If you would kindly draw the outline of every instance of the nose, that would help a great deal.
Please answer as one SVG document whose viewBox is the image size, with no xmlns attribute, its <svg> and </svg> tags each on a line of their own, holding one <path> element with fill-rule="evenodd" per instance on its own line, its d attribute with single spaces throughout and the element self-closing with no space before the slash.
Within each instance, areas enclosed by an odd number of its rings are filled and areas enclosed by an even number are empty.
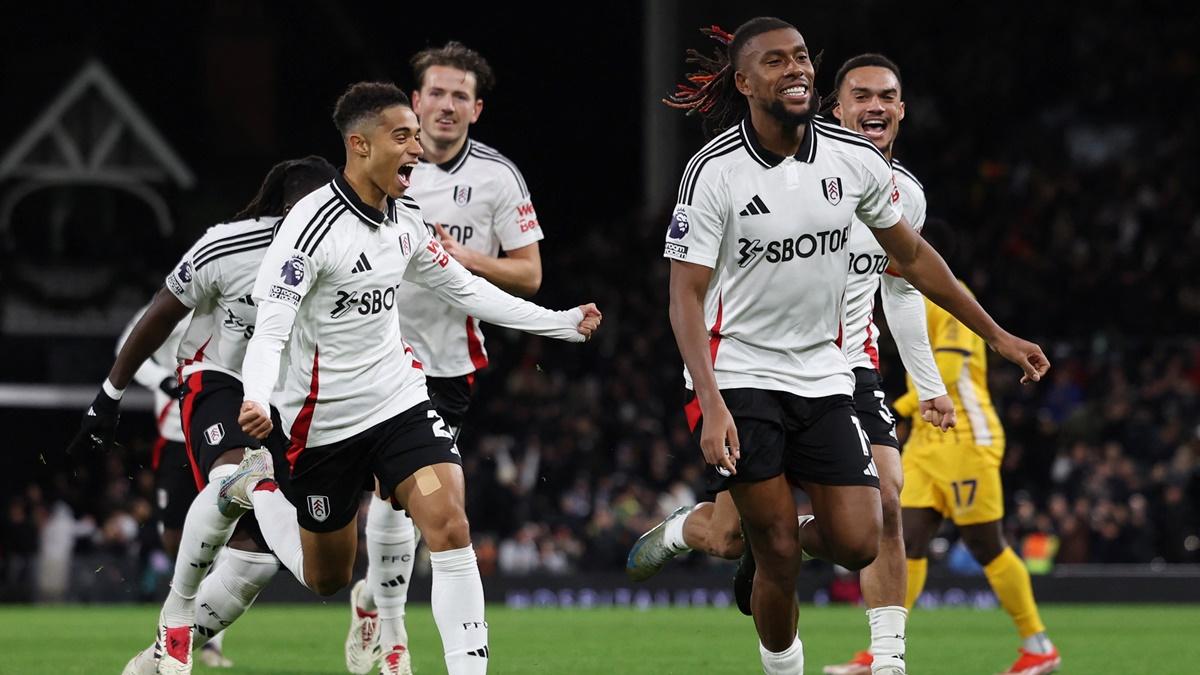
<svg viewBox="0 0 1200 675">
<path fill-rule="evenodd" d="M 884 112 L 884 107 L 881 98 L 878 96 L 872 96 L 868 102 L 867 108 L 869 112 Z"/>
</svg>

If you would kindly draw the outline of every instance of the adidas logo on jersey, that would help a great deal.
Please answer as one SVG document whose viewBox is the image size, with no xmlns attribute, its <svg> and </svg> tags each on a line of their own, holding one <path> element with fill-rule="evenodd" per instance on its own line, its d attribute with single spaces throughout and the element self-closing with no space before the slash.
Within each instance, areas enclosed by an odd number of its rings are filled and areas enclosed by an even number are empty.
<svg viewBox="0 0 1200 675">
<path fill-rule="evenodd" d="M 771 213 L 761 198 L 757 194 L 753 198 L 739 214 L 740 216 L 761 215 Z"/>
<path fill-rule="evenodd" d="M 352 273 L 358 273 L 372 270 L 372 267 L 365 255 L 366 254 L 361 252 L 356 263 L 352 269 Z"/>
</svg>

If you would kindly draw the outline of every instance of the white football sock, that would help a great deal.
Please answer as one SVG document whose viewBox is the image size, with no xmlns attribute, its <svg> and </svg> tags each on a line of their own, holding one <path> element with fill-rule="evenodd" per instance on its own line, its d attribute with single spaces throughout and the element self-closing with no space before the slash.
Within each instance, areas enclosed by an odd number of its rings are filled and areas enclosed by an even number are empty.
<svg viewBox="0 0 1200 675">
<path fill-rule="evenodd" d="M 475 554 L 471 546 L 458 549 L 431 553 L 432 583 L 431 603 L 435 621 L 442 639 L 448 675 L 482 675 L 486 673 L 488 662 L 488 628 L 484 614 L 484 596 Z"/>
<path fill-rule="evenodd" d="M 392 508 L 390 502 L 373 497 L 369 507 L 366 531 L 368 557 L 367 584 L 363 596 L 370 596 L 368 601 L 377 606 L 380 623 L 380 639 L 385 651 L 397 645 L 408 645 L 408 638 L 404 621 L 406 600 L 413 567 L 417 541 L 411 519 L 405 514 Z M 363 606 L 364 611 L 371 611 L 371 607 Z"/>
<path fill-rule="evenodd" d="M 1055 648 L 1044 632 L 1040 632 L 1023 639 L 1022 648 L 1029 653 L 1038 654 L 1050 654 Z"/>
<path fill-rule="evenodd" d="M 195 632 L 193 642 L 193 649 L 200 648 L 204 643 L 224 635 L 222 631 L 238 619 L 251 605 L 263 587 L 269 583 L 280 566 L 274 555 L 227 548 L 223 552 L 221 558 L 201 584 L 195 601 Z"/>
<path fill-rule="evenodd" d="M 870 651 L 873 657 L 872 669 L 873 673 L 886 668 L 899 668 L 903 671 L 905 667 L 905 634 L 907 610 L 900 606 L 886 606 L 870 609 L 866 612 L 870 626 L 871 640 Z"/>
<path fill-rule="evenodd" d="M 695 507 L 693 506 L 684 517 L 674 519 L 666 523 L 664 530 L 664 544 L 677 553 L 681 553 L 691 550 L 684 538 L 684 527 L 688 516 L 694 511 Z"/>
<path fill-rule="evenodd" d="M 208 485 L 196 496 L 189 508 L 183 528 L 170 589 L 162 610 L 163 621 L 167 627 L 191 626 L 194 619 L 194 602 L 200 583 L 208 572 L 219 550 L 225 545 L 232 534 L 238 518 L 228 518 L 219 512 L 217 501 L 221 480 L 236 471 L 237 465 L 223 465 L 215 468 L 210 472 Z"/>
<path fill-rule="evenodd" d="M 760 643 L 760 656 L 765 675 L 803 675 L 804 669 L 803 644 L 797 635 L 791 646 L 785 650 L 777 653 L 770 651 Z"/>
<path fill-rule="evenodd" d="M 304 579 L 304 559 L 299 527 L 295 508 L 279 489 L 256 489 L 251 492 L 251 499 L 259 526 L 265 540 L 281 563 L 286 567 L 303 586 L 308 587 Z"/>
</svg>

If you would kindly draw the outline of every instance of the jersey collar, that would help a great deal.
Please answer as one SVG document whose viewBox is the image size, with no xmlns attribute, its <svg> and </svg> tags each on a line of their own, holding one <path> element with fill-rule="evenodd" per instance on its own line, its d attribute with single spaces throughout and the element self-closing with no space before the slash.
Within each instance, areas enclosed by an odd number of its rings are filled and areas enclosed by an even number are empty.
<svg viewBox="0 0 1200 675">
<path fill-rule="evenodd" d="M 772 168 L 779 165 L 783 161 L 784 157 L 763 147 L 759 141 L 748 116 L 740 124 L 740 132 L 743 142 L 749 153 L 757 162 L 766 168 Z M 811 163 L 815 160 L 817 139 L 813 124 L 811 120 L 806 123 L 806 129 L 803 141 L 794 157 L 798 162 Z"/>
<path fill-rule="evenodd" d="M 345 178 L 343 171 L 339 171 L 332 184 L 335 193 L 358 217 L 369 225 L 376 227 L 384 226 L 387 216 L 383 213 L 362 201 L 352 187 Z M 395 211 L 395 201 L 389 196 L 387 202 L 388 216 L 394 217 Z"/>
<path fill-rule="evenodd" d="M 468 137 L 457 154 L 448 160 L 436 165 L 439 169 L 448 173 L 453 174 L 457 172 L 463 165 L 467 159 L 469 151 L 472 146 L 472 140 Z M 428 163 L 429 160 L 421 159 L 421 163 Z"/>
</svg>

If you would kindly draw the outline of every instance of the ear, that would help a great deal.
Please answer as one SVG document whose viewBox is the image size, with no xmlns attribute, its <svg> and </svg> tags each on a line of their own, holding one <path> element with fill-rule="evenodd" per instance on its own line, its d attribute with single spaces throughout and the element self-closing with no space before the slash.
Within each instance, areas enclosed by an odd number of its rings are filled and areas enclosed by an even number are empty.
<svg viewBox="0 0 1200 675">
<path fill-rule="evenodd" d="M 905 116 L 905 105 L 903 101 L 899 102 L 899 116 L 897 121 L 903 120 Z"/>
<path fill-rule="evenodd" d="M 743 96 L 750 96 L 751 92 L 751 88 L 749 84 L 748 79 L 745 74 L 740 71 L 735 71 L 734 76 L 734 81 L 735 87 Z"/>
<path fill-rule="evenodd" d="M 477 122 L 481 114 L 483 107 L 483 99 L 476 99 L 474 106 L 474 109 L 472 117 L 470 121 L 473 124 Z"/>
<path fill-rule="evenodd" d="M 410 98 L 411 102 L 411 106 L 414 111 L 419 105 L 420 98 L 420 94 L 419 90 L 415 90 L 411 92 Z"/>
<path fill-rule="evenodd" d="M 832 114 L 837 120 L 842 121 L 842 112 L 840 102 L 834 104 L 834 106 L 832 110 Z"/>
<path fill-rule="evenodd" d="M 370 157 L 370 142 L 365 135 L 357 132 L 351 132 L 346 138 L 346 146 L 349 153 L 362 158 Z"/>
</svg>

